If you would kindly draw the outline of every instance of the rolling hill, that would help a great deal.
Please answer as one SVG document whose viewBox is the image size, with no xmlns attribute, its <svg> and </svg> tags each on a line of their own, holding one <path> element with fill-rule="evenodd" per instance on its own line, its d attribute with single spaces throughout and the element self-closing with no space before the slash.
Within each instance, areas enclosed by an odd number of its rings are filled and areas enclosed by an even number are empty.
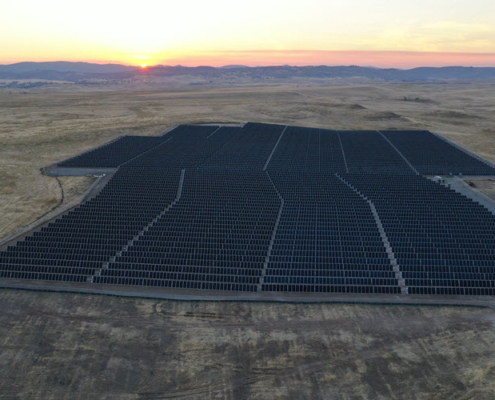
<svg viewBox="0 0 495 400">
<path fill-rule="evenodd" d="M 268 79 L 315 78 L 321 79 L 362 77 L 374 80 L 389 81 L 460 80 L 458 79 L 480 80 L 495 79 L 495 68 L 461 67 L 457 66 L 436 68 L 432 67 L 424 67 L 407 70 L 397 69 L 383 69 L 371 67 L 349 66 L 289 66 L 249 67 L 238 65 L 217 68 L 208 66 L 189 67 L 181 66 L 168 66 L 158 65 L 143 70 L 136 67 L 116 64 L 99 64 L 76 62 L 64 62 L 25 62 L 8 65 L 0 65 L 0 79 L 45 79 L 77 82 L 86 79 L 96 78 L 107 79 L 124 79 L 145 74 L 150 76 L 167 77 L 186 75 L 210 79 L 215 78 L 233 78 L 238 77 L 254 79 Z"/>
</svg>

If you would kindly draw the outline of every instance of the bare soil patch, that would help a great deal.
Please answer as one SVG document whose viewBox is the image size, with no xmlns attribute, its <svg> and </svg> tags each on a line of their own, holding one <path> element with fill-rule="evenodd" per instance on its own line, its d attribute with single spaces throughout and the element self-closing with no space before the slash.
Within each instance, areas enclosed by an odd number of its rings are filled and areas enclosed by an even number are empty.
<svg viewBox="0 0 495 400">
<path fill-rule="evenodd" d="M 336 398 L 465 399 L 492 399 L 495 395 L 495 318 L 493 310 L 439 307 L 309 305 L 254 303 L 170 302 L 107 297 L 4 291 L 0 295 L 0 335 L 2 339 L 0 346 L 0 398 L 42 399 L 47 398 L 177 398 L 200 399 L 228 398 L 243 399 L 303 398 L 324 399 Z"/>
</svg>

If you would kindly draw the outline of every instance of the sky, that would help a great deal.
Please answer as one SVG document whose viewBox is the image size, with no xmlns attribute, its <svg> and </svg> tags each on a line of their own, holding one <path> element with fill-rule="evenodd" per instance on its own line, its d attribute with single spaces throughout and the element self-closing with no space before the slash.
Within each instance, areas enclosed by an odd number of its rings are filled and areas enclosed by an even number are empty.
<svg viewBox="0 0 495 400">
<path fill-rule="evenodd" d="M 218 66 L 232 64 L 255 65 L 353 65 L 407 68 L 426 66 L 464 65 L 469 66 L 495 66 L 495 0 L 297 0 L 251 0 L 239 2 L 231 0 L 154 0 L 127 2 L 123 1 L 89 0 L 78 2 L 63 0 L 0 0 L 0 65 L 24 61 L 81 61 L 135 65 L 207 65 Z"/>
</svg>

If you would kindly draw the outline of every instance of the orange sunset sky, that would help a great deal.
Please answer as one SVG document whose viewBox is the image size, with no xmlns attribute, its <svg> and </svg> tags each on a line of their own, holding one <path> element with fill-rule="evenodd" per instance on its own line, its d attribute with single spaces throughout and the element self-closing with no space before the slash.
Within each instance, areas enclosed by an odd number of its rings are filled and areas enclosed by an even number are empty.
<svg viewBox="0 0 495 400">
<path fill-rule="evenodd" d="M 228 64 L 261 65 L 350 65 L 408 68 L 419 66 L 463 65 L 468 66 L 495 66 L 495 0 L 417 0 L 413 1 L 367 0 L 330 1 L 326 0 L 252 0 L 245 2 L 220 0 L 198 1 L 151 1 L 131 2 L 95 0 L 72 2 L 58 0 L 38 1 L 0 0 L 0 65 L 24 61 L 81 61 L 135 65 L 178 64 L 191 66 L 204 65 L 220 66 Z"/>
</svg>

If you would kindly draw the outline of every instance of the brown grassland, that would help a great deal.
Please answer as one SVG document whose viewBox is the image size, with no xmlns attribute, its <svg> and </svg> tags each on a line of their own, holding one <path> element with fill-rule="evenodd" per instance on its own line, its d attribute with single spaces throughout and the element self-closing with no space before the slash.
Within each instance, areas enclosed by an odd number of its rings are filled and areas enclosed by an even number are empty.
<svg viewBox="0 0 495 400">
<path fill-rule="evenodd" d="M 495 315 L 491 310 L 447 307 L 368 306 L 320 304 L 310 305 L 254 303 L 171 302 L 2 290 L 0 300 L 0 398 L 38 399 L 147 398 L 228 398 L 453 399 L 495 399 Z M 93 177 L 66 177 L 57 179 L 42 175 L 39 169 L 122 135 L 157 135 L 174 124 L 220 122 L 263 122 L 337 129 L 430 129 L 495 163 L 495 83 L 472 82 L 322 86 L 304 87 L 288 83 L 277 86 L 203 87 L 147 91 L 83 87 L 31 89 L 27 91 L 0 89 L 0 238 L 6 237 L 60 205 L 63 191 L 65 204 L 79 198 L 93 182 Z M 493 182 L 476 182 L 477 187 L 490 194 L 495 193 Z"/>
</svg>

